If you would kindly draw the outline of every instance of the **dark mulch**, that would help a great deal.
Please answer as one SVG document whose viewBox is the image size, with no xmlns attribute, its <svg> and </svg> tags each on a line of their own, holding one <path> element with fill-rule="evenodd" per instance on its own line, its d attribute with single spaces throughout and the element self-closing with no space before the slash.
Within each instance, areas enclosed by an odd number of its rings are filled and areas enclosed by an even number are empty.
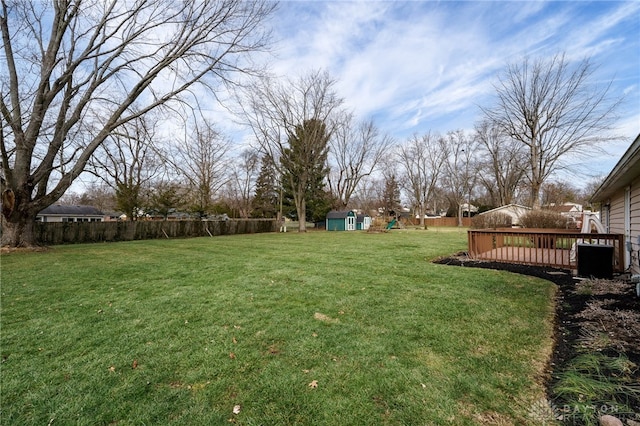
<svg viewBox="0 0 640 426">
<path fill-rule="evenodd" d="M 554 282 L 558 287 L 555 318 L 554 349 L 549 365 L 549 378 L 547 385 L 547 394 L 552 398 L 550 390 L 553 386 L 556 377 L 577 354 L 587 346 L 595 344 L 584 337 L 604 330 L 610 337 L 609 346 L 605 348 L 589 347 L 611 356 L 623 354 L 638 367 L 633 376 L 640 381 L 640 298 L 636 298 L 635 285 L 622 280 L 583 280 L 571 276 L 570 271 L 553 268 L 473 260 L 468 258 L 464 252 L 454 256 L 435 260 L 440 264 L 501 270 L 542 278 Z M 640 414 L 640 399 L 634 398 L 630 406 Z"/>
</svg>

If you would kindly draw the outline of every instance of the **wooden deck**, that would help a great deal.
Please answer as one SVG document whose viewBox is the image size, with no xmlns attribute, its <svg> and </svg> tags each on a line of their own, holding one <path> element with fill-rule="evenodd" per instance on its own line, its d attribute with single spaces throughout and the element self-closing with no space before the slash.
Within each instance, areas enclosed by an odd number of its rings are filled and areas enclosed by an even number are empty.
<svg viewBox="0 0 640 426">
<path fill-rule="evenodd" d="M 475 259 L 509 263 L 514 263 L 555 267 L 566 269 L 577 269 L 577 262 L 571 260 L 571 250 L 561 249 L 531 248 L 521 247 L 501 247 L 485 252 L 477 253 L 472 257 Z"/>
<path fill-rule="evenodd" d="M 545 266 L 575 270 L 577 266 L 575 251 L 579 244 L 593 244 L 614 246 L 613 271 L 622 272 L 624 268 L 624 236 L 620 234 L 583 234 L 578 231 L 566 230 L 528 229 L 520 229 L 504 228 L 502 229 L 468 230 L 468 240 L 469 256 L 474 259 Z"/>
</svg>

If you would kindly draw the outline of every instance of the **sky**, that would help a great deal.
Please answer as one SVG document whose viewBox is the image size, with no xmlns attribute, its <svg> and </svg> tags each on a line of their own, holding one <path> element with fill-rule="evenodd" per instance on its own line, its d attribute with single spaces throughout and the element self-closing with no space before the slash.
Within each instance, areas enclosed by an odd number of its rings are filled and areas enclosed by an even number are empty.
<svg viewBox="0 0 640 426">
<path fill-rule="evenodd" d="M 494 83 L 507 64 L 521 62 L 523 58 L 543 58 L 564 52 L 572 64 L 589 57 L 596 67 L 591 80 L 598 88 L 611 83 L 610 94 L 617 98 L 624 97 L 616 124 L 619 141 L 607 145 L 596 161 L 578 166 L 592 175 L 606 175 L 640 132 L 640 2 L 531 1 L 282 1 L 271 21 L 275 41 L 269 60 L 272 72 L 278 75 L 294 78 L 316 69 L 327 70 L 337 81 L 336 90 L 359 119 L 373 119 L 378 127 L 400 143 L 412 135 L 461 129 L 471 131 L 480 117 L 480 106 L 490 105 L 495 95 Z"/>
<path fill-rule="evenodd" d="M 640 1 L 342 1 L 283 1 L 279 2 L 275 12 L 265 24 L 273 30 L 273 41 L 269 53 L 254 56 L 254 60 L 268 63 L 270 71 L 278 76 L 294 79 L 316 70 L 325 70 L 337 81 L 336 89 L 345 106 L 361 120 L 373 120 L 380 130 L 401 144 L 413 135 L 440 133 L 461 129 L 470 133 L 481 118 L 480 106 L 489 107 L 495 99 L 495 83 L 508 64 L 517 64 L 527 57 L 532 60 L 545 59 L 562 52 L 573 65 L 589 57 L 595 68 L 590 80 L 597 89 L 611 84 L 609 93 L 612 98 L 622 98 L 615 131 L 619 138 L 602 147 L 602 152 L 587 153 L 588 160 L 576 159 L 573 171 L 554 177 L 582 188 L 593 178 L 606 176 L 640 132 Z M 216 126 L 237 143 L 236 152 L 251 142 L 252 135 L 225 106 L 219 105 L 214 97 L 207 96 L 202 102 Z M 93 178 L 81 178 L 79 184 L 90 184 Z"/>
</svg>

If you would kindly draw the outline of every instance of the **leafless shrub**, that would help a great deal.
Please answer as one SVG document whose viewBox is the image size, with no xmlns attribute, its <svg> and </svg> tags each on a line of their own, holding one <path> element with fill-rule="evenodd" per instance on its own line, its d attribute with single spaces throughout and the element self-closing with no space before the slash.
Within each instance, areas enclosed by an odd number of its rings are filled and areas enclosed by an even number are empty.
<svg viewBox="0 0 640 426">
<path fill-rule="evenodd" d="M 512 227 L 512 217 L 504 213 L 495 212 L 497 213 L 482 214 L 475 216 L 471 219 L 471 228 L 478 229 Z"/>
<path fill-rule="evenodd" d="M 611 309 L 611 305 L 615 303 L 616 300 L 606 299 L 604 300 L 595 300 L 588 302 L 585 309 L 576 315 L 576 318 L 584 320 L 581 342 L 585 347 L 600 350 L 607 348 L 611 348 L 635 351 L 640 350 L 640 329 L 638 325 L 640 322 L 640 313 L 632 310 Z"/>
<path fill-rule="evenodd" d="M 576 284 L 576 292 L 580 294 L 588 294 L 596 296 L 608 294 L 617 295 L 621 295 L 629 293 L 632 294 L 632 289 L 629 284 L 624 281 L 618 280 L 596 279 L 582 281 Z"/>
<path fill-rule="evenodd" d="M 560 213 L 548 210 L 532 210 L 521 216 L 520 221 L 522 226 L 526 228 L 535 228 L 558 229 L 568 229 L 570 225 L 569 219 L 561 215 Z"/>
</svg>

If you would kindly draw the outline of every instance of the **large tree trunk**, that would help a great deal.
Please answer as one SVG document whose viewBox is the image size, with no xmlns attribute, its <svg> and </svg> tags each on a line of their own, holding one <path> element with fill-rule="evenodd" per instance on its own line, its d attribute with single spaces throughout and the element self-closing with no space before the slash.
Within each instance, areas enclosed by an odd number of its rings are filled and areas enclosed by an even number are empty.
<svg viewBox="0 0 640 426">
<path fill-rule="evenodd" d="M 540 199 L 540 195 L 541 183 L 537 182 L 531 182 L 531 207 L 535 210 L 536 210 L 541 208 Z"/>
<path fill-rule="evenodd" d="M 18 247 L 31 247 L 36 246 L 35 231 L 35 216 L 29 215 L 22 215 L 14 213 L 9 220 L 3 217 L 2 220 L 1 246 Z"/>
<path fill-rule="evenodd" d="M 38 204 L 32 203 L 29 196 L 30 186 L 29 184 L 19 186 L 19 189 L 5 188 L 2 192 L 2 212 L 0 215 L 1 228 L 0 245 L 12 247 L 31 247 L 36 245 L 35 232 L 35 220 L 38 213 L 41 209 Z"/>
<path fill-rule="evenodd" d="M 296 208 L 298 219 L 298 232 L 306 232 L 306 204 L 304 196 L 300 196 L 296 201 Z"/>
</svg>

